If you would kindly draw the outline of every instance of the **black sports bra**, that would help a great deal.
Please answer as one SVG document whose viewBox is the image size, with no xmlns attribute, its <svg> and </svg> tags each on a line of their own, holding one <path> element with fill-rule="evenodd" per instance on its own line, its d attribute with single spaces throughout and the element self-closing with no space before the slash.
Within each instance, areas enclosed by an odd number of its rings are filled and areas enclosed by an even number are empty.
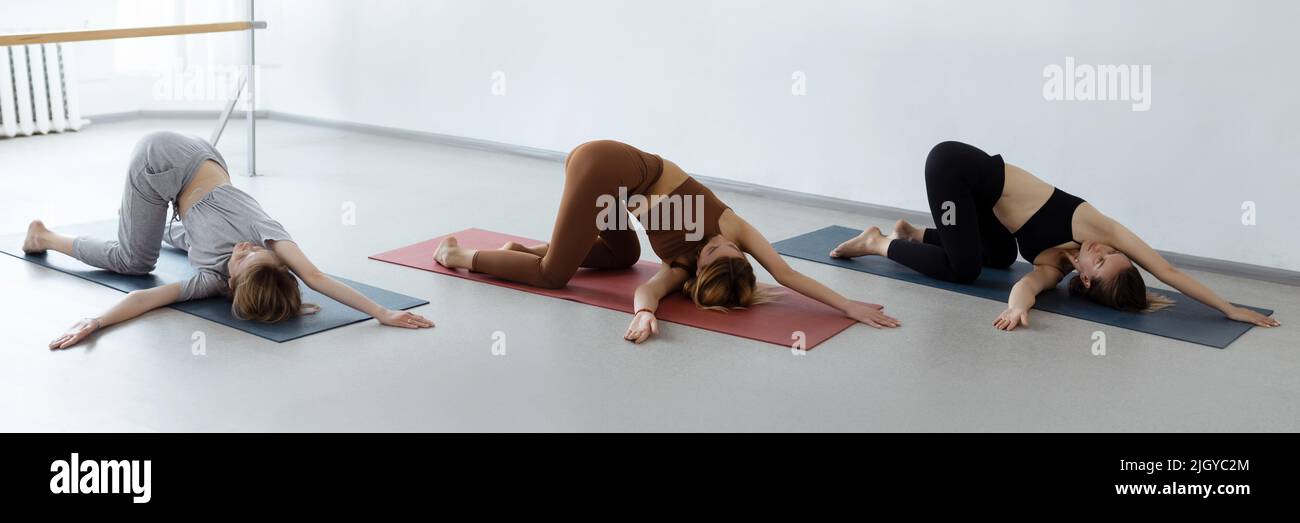
<svg viewBox="0 0 1300 523">
<path fill-rule="evenodd" d="M 1021 254 L 1027 262 L 1034 263 L 1036 258 L 1044 251 L 1074 240 L 1071 222 L 1076 209 L 1086 201 L 1063 191 L 1057 188 L 1047 202 L 1014 234 Z"/>
</svg>

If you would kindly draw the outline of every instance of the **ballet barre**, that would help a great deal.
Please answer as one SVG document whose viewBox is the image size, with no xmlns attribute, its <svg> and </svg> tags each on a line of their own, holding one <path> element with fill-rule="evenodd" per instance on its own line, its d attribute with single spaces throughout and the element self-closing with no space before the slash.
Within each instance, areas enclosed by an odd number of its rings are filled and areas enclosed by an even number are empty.
<svg viewBox="0 0 1300 523">
<path fill-rule="evenodd" d="M 255 83 L 256 77 L 255 30 L 268 28 L 265 21 L 245 21 L 125 28 L 15 34 L 0 34 L 0 47 L 69 43 L 166 36 L 173 36 L 248 31 L 248 69 L 241 83 L 248 93 L 248 110 L 246 115 L 248 132 L 248 176 L 256 176 L 256 126 Z M 214 146 L 220 138 L 239 100 L 241 88 L 235 94 L 221 113 L 210 140 Z M 249 14 L 253 13 L 253 0 L 249 0 Z"/>
</svg>

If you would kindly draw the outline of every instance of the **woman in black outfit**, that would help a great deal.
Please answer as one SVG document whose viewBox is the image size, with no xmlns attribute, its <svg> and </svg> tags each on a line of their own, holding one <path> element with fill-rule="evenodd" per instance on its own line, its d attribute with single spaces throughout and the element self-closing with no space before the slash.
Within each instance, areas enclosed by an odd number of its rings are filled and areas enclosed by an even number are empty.
<svg viewBox="0 0 1300 523">
<path fill-rule="evenodd" d="M 1017 250 L 1035 268 L 1012 288 L 1007 309 L 992 323 L 997 328 L 1009 331 L 1028 323 L 1028 312 L 1040 292 L 1053 288 L 1072 271 L 1078 273 L 1070 282 L 1071 293 L 1120 310 L 1135 312 L 1155 311 L 1172 303 L 1165 298 L 1148 292 L 1137 266 L 1141 266 L 1161 281 L 1218 310 L 1231 319 L 1270 328 L 1281 325 L 1276 320 L 1253 311 L 1234 306 L 1197 281 L 1176 269 L 1140 238 L 1081 199 L 1053 187 L 1028 172 L 970 145 L 950 141 L 934 146 L 927 159 L 925 173 L 928 198 L 936 229 L 919 229 L 900 219 L 888 237 L 874 226 L 830 252 L 832 257 L 849 258 L 879 254 L 931 277 L 958 283 L 969 283 L 977 279 L 983 267 L 1007 268 L 1015 261 Z"/>
</svg>

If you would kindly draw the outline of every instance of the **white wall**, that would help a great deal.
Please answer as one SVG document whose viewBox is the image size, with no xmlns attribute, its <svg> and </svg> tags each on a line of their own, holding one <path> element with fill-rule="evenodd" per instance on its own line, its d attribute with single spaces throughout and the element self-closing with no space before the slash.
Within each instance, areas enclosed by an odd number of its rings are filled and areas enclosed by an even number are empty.
<svg viewBox="0 0 1300 523">
<path fill-rule="evenodd" d="M 1292 203 L 1300 194 L 1300 102 L 1297 98 L 1300 1 L 1050 1 L 548 0 L 260 0 L 257 14 L 272 25 L 258 37 L 267 107 L 278 111 L 561 150 L 595 138 L 617 138 L 671 158 L 691 172 L 805 192 L 912 209 L 925 209 L 922 165 L 930 145 L 948 138 L 971 142 L 1090 200 L 1162 249 L 1300 271 L 1300 209 Z M 1063 63 L 1067 55 L 1085 64 L 1151 64 L 1153 76 L 1152 110 L 1136 113 L 1124 102 L 1048 102 L 1042 97 L 1044 66 Z M 1249 199 L 1258 205 L 1258 226 L 1241 226 L 1241 205 Z M 807 73 L 808 96 L 791 96 L 791 74 Z M 507 96 L 492 95 L 493 72 L 506 73 Z"/>
</svg>

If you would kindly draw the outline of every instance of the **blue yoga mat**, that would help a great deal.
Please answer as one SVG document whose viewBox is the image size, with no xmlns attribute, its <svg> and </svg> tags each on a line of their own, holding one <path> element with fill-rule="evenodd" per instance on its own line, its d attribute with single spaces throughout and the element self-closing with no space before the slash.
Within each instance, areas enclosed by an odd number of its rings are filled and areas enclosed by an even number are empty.
<svg viewBox="0 0 1300 523">
<path fill-rule="evenodd" d="M 321 306 L 321 311 L 313 315 L 303 316 L 273 324 L 237 319 L 231 311 L 231 301 L 222 297 L 176 303 L 169 307 L 276 342 L 284 342 L 370 319 L 366 314 L 355 310 L 312 290 L 300 282 L 304 303 L 313 303 Z M 147 289 L 186 280 L 195 274 L 185 252 L 164 245 L 155 269 L 151 274 L 142 276 L 128 276 L 93 268 L 63 254 L 52 252 L 46 254 L 29 256 L 22 253 L 21 247 L 25 233 L 0 238 L 0 252 L 52 269 L 124 292 Z M 394 310 L 404 310 L 428 304 L 428 301 L 396 293 L 335 276 L 337 280 L 349 286 L 385 307 Z M 58 232 L 71 235 L 87 235 L 107 239 L 116 238 L 117 222 L 113 220 L 70 227 L 59 227 Z"/>
<path fill-rule="evenodd" d="M 1227 347 L 1254 325 L 1227 319 L 1218 311 L 1178 292 L 1153 288 L 1151 290 L 1174 300 L 1175 306 L 1153 313 L 1127 313 L 1096 304 L 1084 298 L 1068 296 L 1067 278 L 1058 288 L 1038 295 L 1035 309 L 1131 330 L 1222 349 Z M 828 253 L 840 244 L 858 235 L 861 230 L 838 226 L 833 226 L 775 243 L 776 250 L 783 255 L 997 301 L 1006 303 L 1013 285 L 1032 270 L 1032 264 L 1017 261 L 1009 270 L 984 269 L 977 281 L 970 284 L 956 284 L 928 277 L 884 257 L 870 256 L 850 260 L 831 258 Z M 1271 316 L 1272 310 L 1243 306 Z"/>
</svg>

